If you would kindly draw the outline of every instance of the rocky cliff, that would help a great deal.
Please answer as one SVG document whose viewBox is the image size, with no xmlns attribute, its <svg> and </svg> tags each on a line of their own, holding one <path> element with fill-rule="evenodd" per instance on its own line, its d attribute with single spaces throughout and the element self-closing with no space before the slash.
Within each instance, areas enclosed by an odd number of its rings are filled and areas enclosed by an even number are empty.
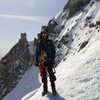
<svg viewBox="0 0 100 100">
<path fill-rule="evenodd" d="M 91 1 L 92 0 L 69 0 L 67 4 L 65 6 L 63 10 L 66 11 L 64 10 L 69 10 L 68 18 L 74 15 L 77 11 L 82 10 L 81 8 L 83 7 Z"/>
<path fill-rule="evenodd" d="M 8 53 L 8 54 L 1 59 L 0 66 L 0 99 L 2 99 L 2 97 L 3 97 L 14 88 L 19 81 L 22 76 L 29 67 L 30 55 L 29 49 L 28 46 L 29 46 L 27 41 L 26 34 L 27 33 L 21 33 L 21 37 L 18 42 L 19 43 L 15 44 L 14 48 L 13 46 L 12 48 Z"/>
</svg>

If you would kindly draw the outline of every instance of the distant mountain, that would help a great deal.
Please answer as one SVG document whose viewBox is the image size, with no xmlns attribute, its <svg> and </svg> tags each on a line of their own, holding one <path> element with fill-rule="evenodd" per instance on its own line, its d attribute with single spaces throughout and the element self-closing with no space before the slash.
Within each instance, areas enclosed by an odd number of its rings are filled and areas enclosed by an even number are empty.
<svg viewBox="0 0 100 100">
<path fill-rule="evenodd" d="M 33 56 L 32 53 L 30 53 L 29 45 L 27 40 L 26 33 L 21 33 L 21 37 L 18 42 L 19 43 L 16 43 L 8 53 L 9 54 L 7 54 L 1 59 L 0 64 L 0 70 L 1 68 L 0 73 L 0 99 L 13 89 L 17 84 L 21 78 L 22 76 L 25 72 L 25 70 L 26 72 L 28 68 L 29 70 L 29 66 L 34 63 L 32 63 L 33 61 L 31 60 Z"/>
</svg>

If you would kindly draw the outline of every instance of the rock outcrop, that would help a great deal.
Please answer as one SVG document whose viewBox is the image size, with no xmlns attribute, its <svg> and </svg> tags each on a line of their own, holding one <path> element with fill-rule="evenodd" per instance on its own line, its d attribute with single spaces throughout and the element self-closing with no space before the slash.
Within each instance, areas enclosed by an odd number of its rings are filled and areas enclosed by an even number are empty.
<svg viewBox="0 0 100 100">
<path fill-rule="evenodd" d="M 67 4 L 65 6 L 63 10 L 65 11 L 65 10 L 69 9 L 69 16 L 67 17 L 70 17 L 74 15 L 77 11 L 81 9 L 82 10 L 81 8 L 91 1 L 92 0 L 69 0 Z"/>
<path fill-rule="evenodd" d="M 21 37 L 18 42 L 8 53 L 8 54 L 1 59 L 0 66 L 0 99 L 1 99 L 14 88 L 19 81 L 22 76 L 29 67 L 30 56 L 29 47 L 28 49 L 28 44 L 26 36 L 26 33 L 21 33 Z"/>
</svg>

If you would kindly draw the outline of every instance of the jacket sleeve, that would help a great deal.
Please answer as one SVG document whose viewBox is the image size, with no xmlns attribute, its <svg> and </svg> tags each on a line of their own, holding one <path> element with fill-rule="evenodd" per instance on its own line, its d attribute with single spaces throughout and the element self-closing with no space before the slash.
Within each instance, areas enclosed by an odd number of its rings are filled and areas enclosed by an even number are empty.
<svg viewBox="0 0 100 100">
<path fill-rule="evenodd" d="M 56 55 L 55 47 L 53 43 L 53 41 L 51 45 L 52 45 L 52 55 L 55 60 L 55 53 Z"/>
<path fill-rule="evenodd" d="M 55 47 L 52 40 L 50 40 L 50 46 L 49 44 L 50 50 L 49 49 L 50 53 L 50 57 L 52 62 L 54 62 L 56 52 L 55 51 Z"/>
<path fill-rule="evenodd" d="M 36 45 L 35 58 L 35 62 L 38 67 L 38 63 L 39 51 L 39 44 Z"/>
</svg>

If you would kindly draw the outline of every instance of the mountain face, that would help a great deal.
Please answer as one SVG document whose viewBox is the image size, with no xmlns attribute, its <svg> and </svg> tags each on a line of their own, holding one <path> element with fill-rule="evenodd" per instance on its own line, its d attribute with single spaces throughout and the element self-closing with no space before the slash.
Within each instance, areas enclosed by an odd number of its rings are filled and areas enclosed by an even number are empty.
<svg viewBox="0 0 100 100">
<path fill-rule="evenodd" d="M 74 15 L 77 11 L 82 10 L 83 5 L 84 6 L 92 0 L 69 0 L 67 4 L 65 6 L 63 10 L 65 11 L 66 10 L 70 11 L 69 12 L 68 17 L 70 17 Z"/>
<path fill-rule="evenodd" d="M 69 0 L 67 4 L 65 6 L 62 12 L 60 12 L 51 20 L 49 22 L 47 27 L 50 27 L 51 24 L 53 27 L 50 34 L 50 38 L 54 41 L 56 49 L 56 53 L 55 66 L 67 55 L 69 55 L 73 50 L 73 55 L 77 50 L 78 52 L 85 47 L 88 43 L 90 38 L 87 38 L 86 36 L 86 39 L 82 41 L 81 37 L 80 37 L 83 32 L 83 35 L 88 35 L 86 34 L 91 33 L 91 35 L 93 31 L 92 30 L 93 27 L 96 27 L 98 30 L 99 31 L 98 27 L 100 27 L 97 25 L 100 25 L 100 18 L 98 14 L 99 14 L 99 8 L 94 7 L 99 4 L 99 0 Z M 73 44 L 77 45 L 75 46 L 77 47 L 73 47 Z M 77 37 L 79 41 L 75 41 L 77 40 Z M 87 33 L 86 31 L 85 29 L 87 29 Z M 88 36 L 90 37 L 92 35 Z M 92 10 L 89 10 L 90 9 Z"/>
<path fill-rule="evenodd" d="M 13 89 L 19 81 L 22 76 L 29 67 L 30 56 L 30 52 L 28 47 L 29 47 L 26 37 L 26 35 L 27 34 L 23 33 L 21 34 L 21 38 L 17 44 L 15 44 L 15 45 L 9 52 L 6 56 L 1 59 L 0 66 L 0 99 Z"/>
<path fill-rule="evenodd" d="M 100 98 L 100 68 L 100 9 L 99 4 L 100 6 L 100 0 L 69 0 L 62 11 L 59 12 L 54 18 L 49 21 L 47 26 L 43 26 L 41 30 L 46 30 L 49 32 L 49 36 L 53 41 L 55 45 L 56 51 L 56 56 L 55 60 L 56 72 L 57 79 L 56 83 L 57 90 L 60 96 L 56 97 L 59 99 L 54 99 L 57 100 L 61 99 L 68 100 L 99 100 Z M 28 75 L 27 76 L 22 78 L 25 78 L 20 82 L 24 81 L 21 85 L 18 85 L 17 90 L 15 87 L 15 91 L 12 91 L 9 95 L 4 98 L 4 100 L 8 100 L 8 98 L 12 97 L 12 100 L 16 97 L 16 100 L 21 100 L 19 99 L 26 100 L 33 100 L 37 99 L 38 100 L 42 100 L 45 98 L 45 100 L 51 100 L 54 98 L 49 95 L 45 97 L 43 99 L 41 96 L 41 92 L 42 90 L 40 86 L 39 80 L 37 81 L 38 74 L 36 69 L 35 73 L 35 69 L 33 68 L 34 69 L 28 71 Z M 13 67 L 16 68 L 12 71 L 12 66 L 11 69 L 11 71 L 9 70 L 11 77 L 13 77 L 12 73 L 17 70 L 16 69 L 17 68 L 19 68 L 19 72 L 21 68 L 22 68 L 21 73 L 22 71 L 24 75 L 23 69 L 24 70 L 28 69 L 28 64 L 30 56 L 29 55 L 33 54 L 33 56 L 35 52 L 35 44 L 34 47 L 32 42 L 30 42 L 24 41 L 24 45 L 22 41 L 23 46 L 22 46 L 18 46 L 19 42 L 18 43 L 16 47 L 16 49 L 10 50 L 12 51 L 14 50 L 20 52 L 15 56 L 19 59 L 18 63 L 19 62 L 25 67 Z M 12 56 L 13 55 L 15 55 L 15 53 L 9 53 L 10 56 L 2 59 L 0 64 L 2 72 L 4 76 L 0 82 L 2 83 L 6 81 L 4 77 L 9 76 L 9 73 L 8 75 L 4 74 L 3 73 L 8 72 L 8 70 L 12 64 L 12 61 L 15 66 L 17 65 L 13 62 L 16 62 L 16 58 L 13 56 L 15 60 L 13 61 Z M 5 88 L 2 84 L 1 89 L 3 89 L 0 94 L 6 93 L 4 92 L 9 88 Z M 29 84 L 29 79 L 32 80 L 29 86 L 27 84 Z M 9 68 L 5 66 L 7 62 L 9 67 Z M 12 78 L 16 80 L 13 81 L 16 82 L 17 78 Z M 17 46 L 18 47 L 20 47 L 21 49 L 18 50 Z M 27 49 L 21 50 L 24 47 Z M 37 72 L 36 76 L 33 75 Z M 23 85 L 24 82 L 27 83 Z M 10 83 L 10 85 L 14 85 L 12 84 Z M 22 88 L 20 87 L 24 87 L 24 89 Z M 19 55 L 21 54 L 22 56 Z M 34 56 L 33 58 L 34 61 Z M 18 76 L 20 75 L 19 73 Z"/>
</svg>

